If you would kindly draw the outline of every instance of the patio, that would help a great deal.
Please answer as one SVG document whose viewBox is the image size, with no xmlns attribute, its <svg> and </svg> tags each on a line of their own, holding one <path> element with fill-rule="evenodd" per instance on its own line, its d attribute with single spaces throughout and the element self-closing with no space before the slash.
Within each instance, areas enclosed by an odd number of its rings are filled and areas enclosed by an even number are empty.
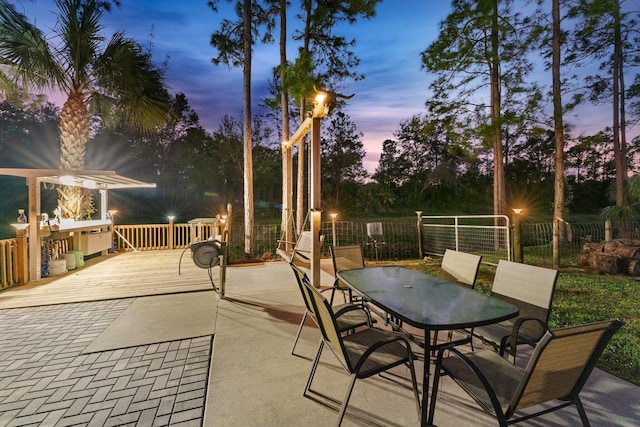
<svg viewBox="0 0 640 427">
<path fill-rule="evenodd" d="M 195 267 L 185 252 L 180 276 L 177 272 L 181 249 L 118 254 L 88 263 L 83 269 L 0 293 L 0 320 L 5 327 L 0 343 L 0 425 L 190 425 L 223 426 L 334 425 L 336 413 L 334 400 L 342 400 L 348 379 L 329 352 L 324 354 L 314 382 L 315 401 L 302 396 L 320 334 L 310 321 L 303 331 L 294 356 L 289 353 L 304 308 L 290 268 L 284 261 L 232 266 L 227 269 L 226 298 L 220 300 L 213 291 L 206 271 Z M 410 390 L 403 380 L 376 377 L 356 384 L 343 425 L 418 426 Z M 596 369 L 581 396 L 593 426 L 633 426 L 640 421 L 639 388 Z M 441 385 L 435 420 L 438 426 L 495 425 L 494 421 L 482 412 L 446 378 Z M 567 408 L 522 425 L 579 425 L 579 418 L 574 408 Z M 330 285 L 333 277 L 322 271 L 322 285 Z M 217 282 L 218 268 L 212 277 Z M 405 376 L 404 368 L 396 372 Z"/>
</svg>

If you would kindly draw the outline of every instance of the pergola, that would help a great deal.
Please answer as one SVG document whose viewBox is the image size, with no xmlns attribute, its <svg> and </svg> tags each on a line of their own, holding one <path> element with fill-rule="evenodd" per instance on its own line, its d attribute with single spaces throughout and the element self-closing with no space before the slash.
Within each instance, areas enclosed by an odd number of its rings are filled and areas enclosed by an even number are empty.
<svg viewBox="0 0 640 427">
<path fill-rule="evenodd" d="M 41 184 L 46 183 L 51 184 L 81 187 L 99 191 L 100 197 L 100 206 L 99 219 L 85 221 L 63 220 L 53 226 L 46 224 L 47 228 L 59 232 L 68 233 L 99 229 L 112 226 L 112 219 L 108 214 L 108 190 L 115 189 L 138 188 L 155 188 L 155 183 L 148 183 L 117 175 L 115 171 L 97 170 L 30 169 L 9 168 L 0 168 L 0 175 L 24 177 L 28 188 L 28 210 L 29 264 L 29 280 L 37 280 L 41 279 L 40 272 L 41 254 L 39 240 L 41 236 L 41 230 L 45 225 L 42 220 L 41 203 Z"/>
<path fill-rule="evenodd" d="M 282 143 L 283 165 L 283 215 L 284 241 L 292 242 L 293 228 L 291 221 L 293 184 L 292 150 L 297 144 L 302 142 L 306 134 L 311 132 L 311 136 L 309 160 L 309 188 L 308 201 L 310 216 L 310 229 L 312 237 L 311 256 L 311 282 L 316 287 L 320 287 L 320 255 L 321 204 L 321 157 L 320 142 L 321 120 L 327 116 L 329 109 L 326 103 L 328 94 L 323 92 L 318 92 L 315 101 L 314 110 L 308 115 L 289 140 Z"/>
</svg>

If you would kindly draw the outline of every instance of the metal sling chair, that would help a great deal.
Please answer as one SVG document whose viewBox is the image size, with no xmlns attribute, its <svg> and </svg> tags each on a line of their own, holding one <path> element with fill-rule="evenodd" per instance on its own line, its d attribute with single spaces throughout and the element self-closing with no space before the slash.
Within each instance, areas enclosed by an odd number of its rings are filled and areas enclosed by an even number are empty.
<svg viewBox="0 0 640 427">
<path fill-rule="evenodd" d="M 535 348 L 524 370 L 520 369 L 490 349 L 476 351 L 464 354 L 454 347 L 445 347 L 438 352 L 431 398 L 429 424 L 433 422 L 439 382 L 441 375 L 448 375 L 487 412 L 497 418 L 500 426 L 505 426 L 536 417 L 572 405 L 576 406 L 583 426 L 590 425 L 579 395 L 608 342 L 624 323 L 622 320 L 612 320 L 579 326 L 547 331 Z M 537 412 L 513 418 L 516 411 L 554 400 L 561 403 Z M 451 352 L 449 357 L 443 359 L 443 354 L 447 349 Z"/>
<path fill-rule="evenodd" d="M 440 267 L 439 277 L 469 288 L 474 289 L 477 276 L 482 257 L 474 254 L 446 249 Z M 433 338 L 433 346 L 437 344 L 439 331 L 435 330 Z M 452 340 L 453 331 L 451 329 L 448 334 L 448 341 Z M 471 331 L 461 331 L 471 338 Z"/>
<path fill-rule="evenodd" d="M 361 245 L 352 245 L 348 246 L 330 246 L 330 250 L 334 271 L 334 284 L 330 298 L 330 302 L 332 305 L 336 291 L 342 291 L 345 302 L 353 302 L 353 297 L 352 292 L 349 287 L 340 280 L 337 275 L 340 271 L 350 269 L 365 268 L 365 262 Z M 347 294 L 349 295 L 347 300 Z"/>
<path fill-rule="evenodd" d="M 496 272 L 492 288 L 491 295 L 504 300 L 518 307 L 519 311 L 518 317 L 504 322 L 473 328 L 472 335 L 491 345 L 502 354 L 507 353 L 511 355 L 515 364 L 517 345 L 526 344 L 533 346 L 540 340 L 548 328 L 548 322 L 558 274 L 557 270 L 502 260 L 500 260 Z"/>
<path fill-rule="evenodd" d="M 307 285 L 305 288 L 312 300 L 322 334 L 322 338 L 303 394 L 307 398 L 325 345 L 331 350 L 345 370 L 352 376 L 338 415 L 337 426 L 341 425 L 356 380 L 370 377 L 400 365 L 405 365 L 410 369 L 411 379 L 419 420 L 421 415 L 419 393 L 417 387 L 417 380 L 413 362 L 414 358 L 409 342 L 401 335 L 371 327 L 342 337 L 340 333 L 336 318 L 327 300 L 315 289 Z"/>
<path fill-rule="evenodd" d="M 371 326 L 372 322 L 369 313 L 360 305 L 347 303 L 331 307 L 334 314 L 337 320 L 338 328 L 340 332 L 350 331 L 362 326 Z M 307 274 L 292 262 L 290 265 L 293 271 L 305 304 L 305 312 L 300 323 L 292 349 L 290 354 L 295 354 L 294 352 L 306 319 L 309 315 L 317 325 L 318 324 L 312 302 L 304 287 L 310 283 Z"/>
</svg>

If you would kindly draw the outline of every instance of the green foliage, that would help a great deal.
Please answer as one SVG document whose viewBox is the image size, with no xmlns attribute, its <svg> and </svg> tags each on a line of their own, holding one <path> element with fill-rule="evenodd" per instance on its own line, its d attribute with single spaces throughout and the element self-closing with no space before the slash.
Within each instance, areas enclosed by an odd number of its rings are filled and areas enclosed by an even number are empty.
<svg viewBox="0 0 640 427">
<path fill-rule="evenodd" d="M 636 303 L 640 297 L 640 283 L 628 277 L 619 276 L 597 275 L 574 271 L 562 271 L 559 276 L 551 314 L 550 327 L 555 328 L 615 318 L 621 318 L 625 320 L 626 324 L 622 331 L 615 336 L 605 352 L 600 362 L 600 366 L 610 373 L 640 385 L 640 306 Z"/>
<path fill-rule="evenodd" d="M 137 130 L 147 131 L 162 123 L 166 119 L 167 105 L 167 94 L 164 82 L 164 70 L 152 63 L 150 53 L 145 51 L 138 42 L 125 36 L 124 32 L 117 32 L 108 38 L 102 34 L 104 27 L 101 22 L 105 11 L 109 11 L 111 5 L 108 1 L 86 0 L 56 0 L 58 20 L 52 34 L 45 34 L 4 0 L 0 1 L 0 62 L 4 65 L 0 75 L 1 90 L 8 90 L 10 94 L 16 90 L 55 89 L 67 95 L 82 95 L 91 112 L 101 117 L 104 124 L 116 126 L 121 120 Z"/>
<path fill-rule="evenodd" d="M 322 172 L 321 185 L 325 206 L 339 210 L 346 210 L 357 196 L 358 188 L 368 175 L 363 165 L 363 159 L 365 155 L 362 139 L 362 134 L 358 133 L 355 125 L 347 114 L 339 110 L 331 116 L 321 138 Z"/>
</svg>

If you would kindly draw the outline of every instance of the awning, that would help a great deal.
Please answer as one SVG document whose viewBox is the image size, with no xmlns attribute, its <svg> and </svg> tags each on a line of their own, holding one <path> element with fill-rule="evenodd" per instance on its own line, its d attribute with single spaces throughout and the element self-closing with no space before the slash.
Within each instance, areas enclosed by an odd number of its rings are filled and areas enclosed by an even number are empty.
<svg viewBox="0 0 640 427">
<path fill-rule="evenodd" d="M 117 175 L 115 171 L 95 170 L 73 170 L 51 169 L 30 169 L 8 168 L 0 168 L 0 175 L 4 175 L 31 178 L 36 178 L 39 182 L 71 186 L 76 186 L 93 189 L 108 189 L 141 188 L 156 188 L 156 183 L 148 183 L 123 176 Z"/>
</svg>

